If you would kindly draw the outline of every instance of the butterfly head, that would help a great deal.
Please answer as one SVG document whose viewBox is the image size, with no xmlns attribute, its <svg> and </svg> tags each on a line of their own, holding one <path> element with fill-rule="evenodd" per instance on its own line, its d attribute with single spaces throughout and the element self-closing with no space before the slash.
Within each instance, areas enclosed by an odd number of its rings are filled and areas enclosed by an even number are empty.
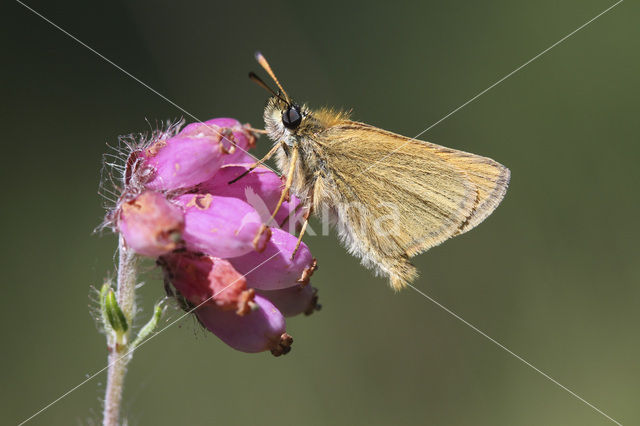
<svg viewBox="0 0 640 426">
<path fill-rule="evenodd" d="M 258 52 L 255 58 L 270 76 L 278 87 L 279 91 L 275 92 L 254 73 L 250 73 L 249 76 L 252 80 L 272 94 L 265 108 L 264 114 L 265 128 L 270 138 L 275 141 L 283 141 L 289 145 L 293 145 L 296 139 L 305 132 L 310 114 L 310 110 L 304 105 L 300 105 L 293 101 L 288 95 L 273 72 L 270 66 L 262 54 Z"/>
<path fill-rule="evenodd" d="M 273 96 L 269 100 L 265 108 L 264 113 L 265 128 L 270 138 L 275 141 L 283 141 L 289 145 L 293 145 L 297 139 L 309 130 L 309 118 L 311 114 L 310 110 L 304 105 L 300 105 L 291 101 L 288 102 L 279 97 Z"/>
</svg>

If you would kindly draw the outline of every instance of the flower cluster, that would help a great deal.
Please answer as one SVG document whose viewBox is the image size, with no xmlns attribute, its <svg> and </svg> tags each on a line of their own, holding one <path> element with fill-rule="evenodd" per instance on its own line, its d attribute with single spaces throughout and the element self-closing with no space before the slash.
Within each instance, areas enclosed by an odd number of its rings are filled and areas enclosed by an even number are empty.
<svg viewBox="0 0 640 426">
<path fill-rule="evenodd" d="M 218 118 L 202 123 L 191 123 L 180 130 L 180 124 L 155 133 L 149 141 L 128 142 L 126 163 L 122 170 L 122 182 L 116 206 L 109 213 L 106 222 L 120 232 L 128 248 L 141 255 L 156 258 L 163 271 L 168 292 L 177 298 L 184 310 L 194 313 L 201 324 L 233 348 L 246 352 L 258 352 L 269 350 L 275 355 L 287 353 L 293 340 L 285 329 L 285 316 L 310 313 L 317 309 L 317 290 L 309 285 L 309 278 L 316 268 L 316 262 L 307 246 L 303 242 L 293 256 L 297 241 L 296 236 L 276 226 L 287 222 L 296 223 L 300 215 L 301 202 L 292 196 L 285 202 L 274 220 L 268 221 L 280 197 L 283 185 L 282 179 L 267 168 L 259 167 L 234 183 L 228 183 L 246 172 L 254 160 L 245 152 L 255 145 L 256 137 L 249 126 L 228 118 Z"/>
</svg>

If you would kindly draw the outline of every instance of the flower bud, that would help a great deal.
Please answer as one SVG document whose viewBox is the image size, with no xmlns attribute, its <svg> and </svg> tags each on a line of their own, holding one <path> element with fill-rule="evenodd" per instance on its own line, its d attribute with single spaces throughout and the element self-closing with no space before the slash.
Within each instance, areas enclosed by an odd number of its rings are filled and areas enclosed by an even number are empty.
<svg viewBox="0 0 640 426">
<path fill-rule="evenodd" d="M 182 131 L 172 138 L 159 140 L 144 151 L 145 165 L 152 167 L 155 175 L 146 183 L 146 188 L 160 190 L 169 190 L 192 187 L 212 177 L 222 164 L 225 150 L 221 134 L 216 133 L 205 127 L 203 131 L 196 131 L 193 124 L 185 127 Z"/>
<path fill-rule="evenodd" d="M 277 290 L 293 286 L 301 282 L 307 282 L 309 276 L 316 267 L 314 259 L 305 243 L 301 244 L 293 259 L 291 257 L 297 241 L 296 237 L 284 231 L 274 228 L 270 239 L 265 248 L 262 252 L 252 252 L 243 256 L 235 257 L 229 260 L 236 270 L 245 276 L 248 287 L 264 290 Z"/>
<path fill-rule="evenodd" d="M 321 307 L 318 303 L 317 289 L 309 285 L 303 285 L 299 284 L 291 287 L 279 290 L 257 290 L 256 293 L 261 296 L 266 298 L 277 307 L 278 310 L 286 317 L 295 316 L 301 314 L 310 315 L 315 311 L 320 309 Z"/>
<path fill-rule="evenodd" d="M 232 265 L 226 260 L 204 255 L 199 255 L 188 252 L 176 253 L 161 258 L 159 262 L 163 268 L 167 279 L 185 299 L 195 306 L 203 303 L 208 306 L 214 306 L 226 311 L 234 311 L 239 315 L 243 315 L 250 311 L 249 303 L 253 300 L 254 291 L 247 288 L 246 279 L 234 269 Z"/>
<path fill-rule="evenodd" d="M 168 253 L 178 248 L 181 240 L 181 234 L 184 228 L 184 217 L 181 209 L 167 200 L 162 194 L 151 191 L 147 191 L 130 201 L 123 203 L 117 221 L 117 228 L 124 238 L 128 247 L 138 254 L 155 257 Z"/>
<path fill-rule="evenodd" d="M 183 235 L 187 248 L 192 251 L 203 252 L 212 256 L 226 258 L 240 256 L 264 247 L 267 241 L 254 241 L 262 224 L 260 217 L 256 211 L 248 204 L 236 198 L 212 196 L 211 194 L 186 194 L 176 198 L 176 202 L 184 208 L 185 214 L 185 227 Z"/>
<path fill-rule="evenodd" d="M 201 324 L 228 345 L 237 350 L 250 353 L 260 352 L 269 350 L 276 356 L 289 352 L 292 339 L 285 331 L 285 320 L 283 316 L 273 304 L 266 299 L 256 295 L 254 301 L 255 307 L 250 312 L 243 316 L 239 316 L 234 312 L 222 310 L 216 307 L 208 306 L 203 306 L 194 312 Z"/>
</svg>

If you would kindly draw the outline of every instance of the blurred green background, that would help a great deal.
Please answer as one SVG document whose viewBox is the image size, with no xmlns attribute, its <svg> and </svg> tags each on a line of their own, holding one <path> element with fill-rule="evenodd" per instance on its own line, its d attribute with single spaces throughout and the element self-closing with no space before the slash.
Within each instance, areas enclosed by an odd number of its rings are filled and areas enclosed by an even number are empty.
<svg viewBox="0 0 640 426">
<path fill-rule="evenodd" d="M 640 36 L 638 2 L 626 1 L 422 136 L 425 140 L 495 158 L 512 169 L 511 187 L 502 206 L 480 227 L 415 259 L 422 274 L 416 286 L 623 424 L 640 424 L 639 262 L 640 200 L 638 196 Z M 371 2 L 122 2 L 33 2 L 29 5 L 200 119 L 231 115 L 259 127 L 266 94 L 247 79 L 247 71 L 259 70 L 252 53 L 263 50 L 290 93 L 313 106 L 329 105 L 353 108 L 356 119 L 412 137 L 608 7 L 613 1 Z M 139 349 L 130 367 L 123 410 L 131 425 L 169 424 L 214 425 L 354 425 L 601 425 L 613 423 L 411 289 L 396 294 L 345 252 L 333 236 L 306 238 L 321 265 L 312 283 L 320 289 L 321 313 L 289 320 L 288 327 L 295 340 L 292 353 L 282 358 L 235 352 L 187 318 Z M 2 384 L 0 395 L 2 423 L 16 425 L 106 364 L 105 344 L 89 313 L 92 287 L 113 271 L 114 235 L 91 235 L 104 213 L 97 192 L 101 155 L 119 134 L 148 130 L 148 123 L 186 115 L 19 4 L 5 3 L 2 112 L 3 146 L 2 271 Z M 99 423 L 105 377 L 103 373 L 29 422 L 35 426 Z M 150 305 L 164 295 L 158 273 L 149 263 L 139 301 L 148 316 Z M 256 153 L 265 153 L 270 144 L 262 138 Z M 181 314 L 172 310 L 164 323 Z"/>
</svg>

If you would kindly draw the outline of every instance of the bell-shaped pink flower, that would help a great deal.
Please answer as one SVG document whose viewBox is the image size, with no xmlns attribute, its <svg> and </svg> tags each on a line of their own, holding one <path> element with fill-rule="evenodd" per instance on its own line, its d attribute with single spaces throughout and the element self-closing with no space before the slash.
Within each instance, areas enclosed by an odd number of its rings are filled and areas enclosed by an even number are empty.
<svg viewBox="0 0 640 426">
<path fill-rule="evenodd" d="M 281 178 L 276 174 L 265 167 L 259 167 L 237 181 L 232 183 L 228 183 L 250 169 L 250 164 L 239 164 L 237 165 L 225 165 L 210 179 L 199 185 L 199 192 L 238 198 L 250 204 L 260 215 L 261 219 L 265 224 L 269 220 L 280 198 L 284 185 Z M 295 196 L 291 195 L 288 201 L 284 202 L 275 217 L 275 223 L 269 223 L 269 226 L 278 227 L 282 225 L 287 229 L 287 217 L 291 215 L 290 220 L 294 223 L 305 213 L 298 208 L 300 202 Z"/>
<path fill-rule="evenodd" d="M 213 132 L 205 127 L 203 131 L 196 131 L 190 124 L 175 136 L 168 139 L 161 139 L 157 141 L 143 152 L 146 167 L 151 167 L 154 171 L 153 177 L 146 183 L 146 188 L 158 190 L 170 190 L 191 187 L 212 177 L 222 164 L 225 150 L 221 134 Z"/>
<path fill-rule="evenodd" d="M 201 324 L 227 344 L 237 350 L 250 353 L 260 352 L 268 350 L 277 356 L 288 353 L 293 340 L 285 331 L 285 320 L 283 316 L 273 304 L 263 297 L 256 295 L 253 301 L 254 305 L 250 312 L 242 317 L 231 311 L 226 311 L 210 306 L 203 306 L 194 311 Z"/>
<path fill-rule="evenodd" d="M 317 289 L 309 285 L 299 284 L 291 287 L 279 290 L 256 290 L 257 294 L 267 299 L 276 306 L 279 311 L 286 317 L 295 316 L 301 314 L 310 315 L 321 307 L 318 303 Z"/>
<path fill-rule="evenodd" d="M 127 245 L 135 252 L 142 255 L 154 257 L 160 256 L 179 248 L 181 237 L 185 225 L 184 216 L 181 209 L 167 200 L 162 194 L 152 191 L 146 191 L 132 200 L 122 204 L 116 220 L 118 230 L 124 238 Z"/>
<path fill-rule="evenodd" d="M 258 232 L 262 226 L 262 222 L 258 213 L 248 204 L 236 198 L 219 196 L 208 194 L 186 194 L 178 197 L 174 200 L 185 210 L 185 225 L 183 236 L 187 249 L 197 252 L 203 252 L 211 256 L 229 258 L 240 256 L 251 252 L 264 250 L 270 234 L 269 232 Z"/>
<path fill-rule="evenodd" d="M 202 304 L 213 306 L 226 311 L 233 311 L 239 315 L 245 315 L 249 310 L 249 304 L 253 299 L 254 291 L 247 288 L 246 279 L 234 269 L 232 265 L 226 260 L 205 255 L 200 255 L 188 252 L 183 252 L 163 256 L 158 262 L 163 268 L 166 279 L 173 285 L 178 292 L 194 306 L 198 306 Z"/>
<path fill-rule="evenodd" d="M 300 283 L 307 283 L 310 276 L 316 268 L 316 262 L 306 244 L 301 244 L 293 259 L 291 257 L 297 241 L 296 237 L 282 230 L 273 228 L 271 232 L 271 237 L 262 252 L 255 251 L 245 255 L 229 259 L 236 270 L 245 276 L 249 287 L 265 290 L 277 290 L 293 286 Z"/>
</svg>

